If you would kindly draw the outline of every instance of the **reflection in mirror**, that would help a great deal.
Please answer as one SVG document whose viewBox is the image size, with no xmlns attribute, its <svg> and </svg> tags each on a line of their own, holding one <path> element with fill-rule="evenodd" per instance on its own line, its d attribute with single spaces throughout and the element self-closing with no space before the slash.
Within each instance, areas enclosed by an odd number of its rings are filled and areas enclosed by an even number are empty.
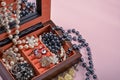
<svg viewBox="0 0 120 80">
<path fill-rule="evenodd" d="M 32 12 L 33 14 L 36 10 L 36 0 L 22 0 L 21 7 L 21 11 L 20 16 L 21 18 L 31 14 Z M 13 11 L 13 13 L 16 13 L 16 11 Z"/>
<path fill-rule="evenodd" d="M 14 21 L 14 18 L 17 12 L 17 7 L 16 4 L 17 2 L 14 2 L 9 4 L 6 4 L 6 6 L 1 6 L 1 8 L 0 8 L 0 26 L 4 26 L 5 23 L 5 21 L 3 21 L 5 17 L 5 13 L 3 12 L 5 10 L 5 12 L 7 12 L 7 14 L 6 13 L 7 17 L 8 17 L 9 23 L 13 22 Z M 21 0 L 20 6 L 22 7 L 20 8 L 20 14 L 19 14 L 21 19 L 22 18 L 36 12 L 38 10 L 36 9 L 36 0 Z M 5 9 L 6 9 L 6 10 Z"/>
<path fill-rule="evenodd" d="M 20 6 L 20 10 L 19 14 L 20 18 L 20 25 L 25 23 L 26 22 L 31 20 L 39 16 L 41 16 L 41 0 L 21 0 Z M 11 29 L 15 27 L 14 24 L 15 26 L 15 19 L 18 11 L 17 10 L 17 5 L 16 7 L 17 2 L 16 1 L 18 0 L 13 0 L 15 1 L 9 4 L 8 3 L 4 6 L 1 6 L 1 0 L 0 3 L 0 34 L 4 32 L 5 32 L 4 25 L 5 27 L 6 23 L 5 19 L 6 19 L 7 17 L 8 21 L 10 28 Z"/>
</svg>

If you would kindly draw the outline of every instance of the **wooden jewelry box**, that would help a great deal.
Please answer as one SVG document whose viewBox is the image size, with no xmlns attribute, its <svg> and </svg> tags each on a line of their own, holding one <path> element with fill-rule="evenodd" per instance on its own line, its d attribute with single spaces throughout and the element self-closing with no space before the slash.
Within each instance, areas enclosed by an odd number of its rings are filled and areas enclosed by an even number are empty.
<svg viewBox="0 0 120 80">
<path fill-rule="evenodd" d="M 32 13 L 31 14 L 21 18 L 20 21 L 20 33 L 19 35 L 20 39 L 27 37 L 25 36 L 33 35 L 37 36 L 43 34 L 44 32 L 48 32 L 52 29 L 51 28 L 56 26 L 52 21 L 51 19 L 50 21 L 50 14 L 51 0 L 36 0 L 36 4 L 37 10 L 36 12 Z M 71 56 L 69 57 L 64 61 L 63 61 L 56 65 L 52 66 L 49 69 L 43 70 L 42 74 L 41 71 L 43 69 L 38 69 L 37 67 L 29 57 L 27 54 L 29 53 L 23 51 L 22 49 L 21 52 L 22 55 L 29 63 L 34 68 L 36 75 L 30 80 L 50 80 L 54 77 L 58 75 L 60 73 L 64 71 L 68 68 L 72 66 L 78 62 L 79 62 L 79 60 L 81 56 L 81 54 L 77 51 L 73 50 Z M 6 33 L 4 28 L 2 27 L 0 27 L 0 49 L 2 49 L 6 50 L 12 46 L 13 45 L 12 42 L 8 37 L 7 33 Z M 11 74 L 6 68 L 2 60 L 2 55 L 4 54 L 0 53 L 0 74 L 3 79 L 4 80 L 15 80 L 13 76 Z M 72 45 L 71 42 L 67 41 L 65 41 L 63 46 L 66 51 L 69 47 L 73 46 Z M 12 29 L 12 34 L 15 34 L 15 30 L 14 26 L 15 24 L 14 22 L 10 24 L 10 28 Z M 16 0 L 5 0 L 7 3 L 8 4 L 12 3 Z M 60 35 L 63 33 L 60 31 L 56 31 L 55 29 L 54 33 L 58 34 L 56 35 Z"/>
</svg>

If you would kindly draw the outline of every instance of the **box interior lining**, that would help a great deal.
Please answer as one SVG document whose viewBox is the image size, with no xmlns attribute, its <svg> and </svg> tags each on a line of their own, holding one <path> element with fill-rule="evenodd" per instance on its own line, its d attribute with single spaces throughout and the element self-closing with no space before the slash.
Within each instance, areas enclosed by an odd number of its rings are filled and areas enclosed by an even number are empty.
<svg viewBox="0 0 120 80">
<path fill-rule="evenodd" d="M 20 52 L 25 59 L 26 60 L 31 64 L 34 69 L 36 73 L 36 76 L 41 76 L 39 75 L 43 74 L 56 66 L 57 65 L 55 65 L 51 64 L 49 68 L 42 68 L 41 69 L 40 64 L 38 59 L 34 59 L 35 56 L 32 57 L 28 55 L 31 53 L 32 49 L 24 50 L 25 49 L 21 50 L 20 51 Z M 27 35 L 26 36 L 35 35 L 33 36 L 38 37 L 38 35 L 40 35 L 46 32 L 50 32 L 50 31 L 53 26 L 50 24 L 47 25 L 38 30 L 31 33 Z M 49 52 L 45 55 L 47 56 L 51 56 L 51 53 L 47 47 L 41 42 L 38 42 L 41 44 L 42 43 L 48 51 Z M 66 52 L 66 50 L 71 46 L 69 44 L 65 43 L 63 46 Z M 76 54 L 73 50 L 71 53 L 71 55 L 69 55 L 69 57 L 67 59 L 71 57 Z M 58 35 L 59 35 L 59 34 L 56 30 L 54 33 Z M 57 64 L 58 65 L 60 65 L 63 61 Z M 25 38 L 25 35 L 24 37 L 21 38 L 21 39 Z M 9 74 L 12 74 L 9 72 L 8 70 Z M 0 60 L 2 58 L 1 56 Z M 4 64 L 2 61 L 3 65 L 4 65 Z"/>
</svg>

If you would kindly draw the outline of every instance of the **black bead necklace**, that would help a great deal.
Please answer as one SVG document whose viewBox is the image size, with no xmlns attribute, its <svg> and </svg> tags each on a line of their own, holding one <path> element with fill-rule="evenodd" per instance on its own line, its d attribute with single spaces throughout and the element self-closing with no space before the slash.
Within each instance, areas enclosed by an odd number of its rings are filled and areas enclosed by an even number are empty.
<svg viewBox="0 0 120 80">
<path fill-rule="evenodd" d="M 33 68 L 27 63 L 22 62 L 24 63 L 17 62 L 19 63 L 16 63 L 13 67 L 11 71 L 12 75 L 14 76 L 16 80 L 31 80 L 31 78 L 33 78 L 35 74 Z"/>
<path fill-rule="evenodd" d="M 85 39 L 83 39 L 78 30 L 77 32 L 75 29 L 68 29 L 67 32 L 64 31 L 62 27 L 56 26 L 52 28 L 52 31 L 56 30 L 60 30 L 63 34 L 62 36 L 58 36 L 60 37 L 62 41 L 75 41 L 79 43 L 80 44 L 73 44 L 71 48 L 68 49 L 66 53 L 68 54 L 73 50 L 78 50 L 79 51 L 83 48 L 85 48 L 87 52 L 88 60 L 88 65 L 85 61 L 84 58 L 80 58 L 80 61 L 82 65 L 82 67 L 86 69 L 86 74 L 85 72 L 86 78 L 85 80 L 90 80 L 90 74 L 92 76 L 94 80 L 98 79 L 97 78 L 97 75 L 95 74 L 94 67 L 93 63 L 92 58 L 91 50 L 88 43 L 87 43 Z M 77 36 L 74 36 L 73 35 L 73 38 L 71 34 L 75 34 Z"/>
<path fill-rule="evenodd" d="M 42 36 L 42 41 L 46 46 L 52 53 L 56 54 L 59 59 L 60 63 L 62 60 L 60 54 L 58 53 L 61 49 L 62 44 L 61 43 L 60 38 L 55 34 L 51 32 L 49 32 L 42 34 L 41 38 Z"/>
<path fill-rule="evenodd" d="M 56 54 L 58 53 L 58 52 L 61 48 L 61 43 L 58 36 L 57 35 L 52 33 L 53 32 L 48 32 L 50 33 L 46 33 L 42 35 L 42 42 L 48 47 L 50 51 Z"/>
</svg>

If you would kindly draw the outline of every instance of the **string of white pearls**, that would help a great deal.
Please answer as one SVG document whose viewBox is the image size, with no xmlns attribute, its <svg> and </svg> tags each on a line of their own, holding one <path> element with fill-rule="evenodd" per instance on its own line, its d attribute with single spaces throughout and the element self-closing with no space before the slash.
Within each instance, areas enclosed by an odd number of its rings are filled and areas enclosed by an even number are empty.
<svg viewBox="0 0 120 80">
<path fill-rule="evenodd" d="M 10 22 L 8 18 L 9 18 L 8 15 L 7 9 L 6 6 L 6 2 L 4 1 L 1 2 L 2 8 L 3 6 L 3 11 L 2 11 L 5 17 L 4 22 L 5 20 L 5 27 L 7 31 L 9 39 L 11 39 L 14 44 L 17 45 L 17 40 L 19 39 L 19 35 L 17 35 L 21 32 L 19 31 L 20 25 L 19 26 L 20 22 L 19 18 L 20 20 L 20 14 L 19 16 L 20 12 L 21 4 L 20 6 L 21 0 L 17 0 L 16 3 L 16 13 L 17 11 L 15 21 L 16 21 L 16 25 L 15 28 L 16 26 L 15 34 L 16 34 L 14 38 L 12 34 L 11 35 L 10 25 L 9 27 L 9 22 Z M 10 7 L 11 9 L 12 11 L 12 7 Z"/>
<path fill-rule="evenodd" d="M 8 28 L 10 28 L 9 24 L 8 20 L 9 21 L 7 16 L 8 16 L 6 5 L 6 2 L 2 1 L 1 4 L 1 5 L 3 8 L 2 12 L 3 12 L 4 17 L 5 17 L 3 21 L 4 21 L 6 30 L 8 31 L 6 32 L 10 35 L 8 36 L 11 40 L 13 37 L 13 35 L 11 35 L 11 30 Z"/>
<path fill-rule="evenodd" d="M 19 39 L 19 35 L 20 31 L 19 32 L 20 24 L 19 26 L 20 22 L 20 15 L 19 17 L 20 13 L 21 4 L 20 6 L 21 0 L 17 0 L 16 3 L 17 3 L 16 6 L 16 16 L 15 20 L 16 24 L 15 29 L 16 27 L 15 34 L 16 34 L 14 39 L 13 42 L 13 43 L 17 45 L 17 40 Z"/>
<path fill-rule="evenodd" d="M 15 28 L 16 28 L 15 32 L 15 36 L 14 37 L 11 33 L 9 22 L 10 22 L 14 19 L 12 17 L 10 21 L 9 19 L 10 17 L 8 16 L 12 14 L 7 12 L 9 11 L 6 6 L 6 2 L 4 1 L 1 2 L 1 5 L 3 8 L 2 12 L 4 16 L 4 20 L 2 21 L 6 24 L 4 25 L 7 31 L 9 39 L 13 40 L 12 41 L 15 45 L 11 48 L 8 50 L 5 51 L 9 51 L 10 50 L 11 51 L 11 55 L 15 55 L 14 59 L 15 57 L 16 59 L 14 60 L 18 60 L 14 62 L 12 59 L 9 61 L 8 60 L 10 59 L 5 59 L 10 57 L 11 56 L 2 58 L 2 60 L 4 63 L 7 69 L 11 70 L 13 65 L 15 65 L 16 62 L 22 62 L 20 63 L 26 62 L 27 64 L 27 61 L 23 58 L 25 57 L 21 57 L 23 56 L 19 53 L 19 49 L 23 49 L 23 48 L 22 44 L 21 47 L 20 45 L 18 49 L 16 46 L 18 44 L 26 43 L 26 41 L 24 40 L 20 41 L 22 40 L 19 40 L 19 36 L 20 30 L 19 32 L 20 24 L 19 26 L 20 22 L 20 14 L 21 10 L 20 12 L 21 7 L 20 3 L 21 5 L 21 0 L 16 0 L 16 12 L 15 16 L 16 16 L 15 20 L 16 24 Z M 14 5 L 12 5 L 8 8 L 11 10 L 13 10 L 12 6 Z M 25 47 L 27 48 L 29 46 L 26 45 Z M 12 56 L 11 58 L 13 58 Z"/>
<path fill-rule="evenodd" d="M 5 26 L 8 21 L 8 23 L 9 23 L 14 21 L 14 17 L 13 19 L 11 12 L 7 10 L 7 8 L 6 7 L 2 7 L 0 10 L 0 26 Z M 8 18 L 7 22 L 4 21 L 6 16 L 7 18 L 8 16 Z M 6 12 L 6 13 L 5 14 L 5 12 Z"/>
<path fill-rule="evenodd" d="M 19 49 L 24 49 L 22 48 L 27 49 L 37 47 L 39 45 L 38 42 L 39 41 L 38 38 L 33 37 L 35 36 L 28 36 L 30 37 L 27 36 L 26 38 L 22 40 L 18 40 L 17 42 L 19 45 Z"/>
</svg>

